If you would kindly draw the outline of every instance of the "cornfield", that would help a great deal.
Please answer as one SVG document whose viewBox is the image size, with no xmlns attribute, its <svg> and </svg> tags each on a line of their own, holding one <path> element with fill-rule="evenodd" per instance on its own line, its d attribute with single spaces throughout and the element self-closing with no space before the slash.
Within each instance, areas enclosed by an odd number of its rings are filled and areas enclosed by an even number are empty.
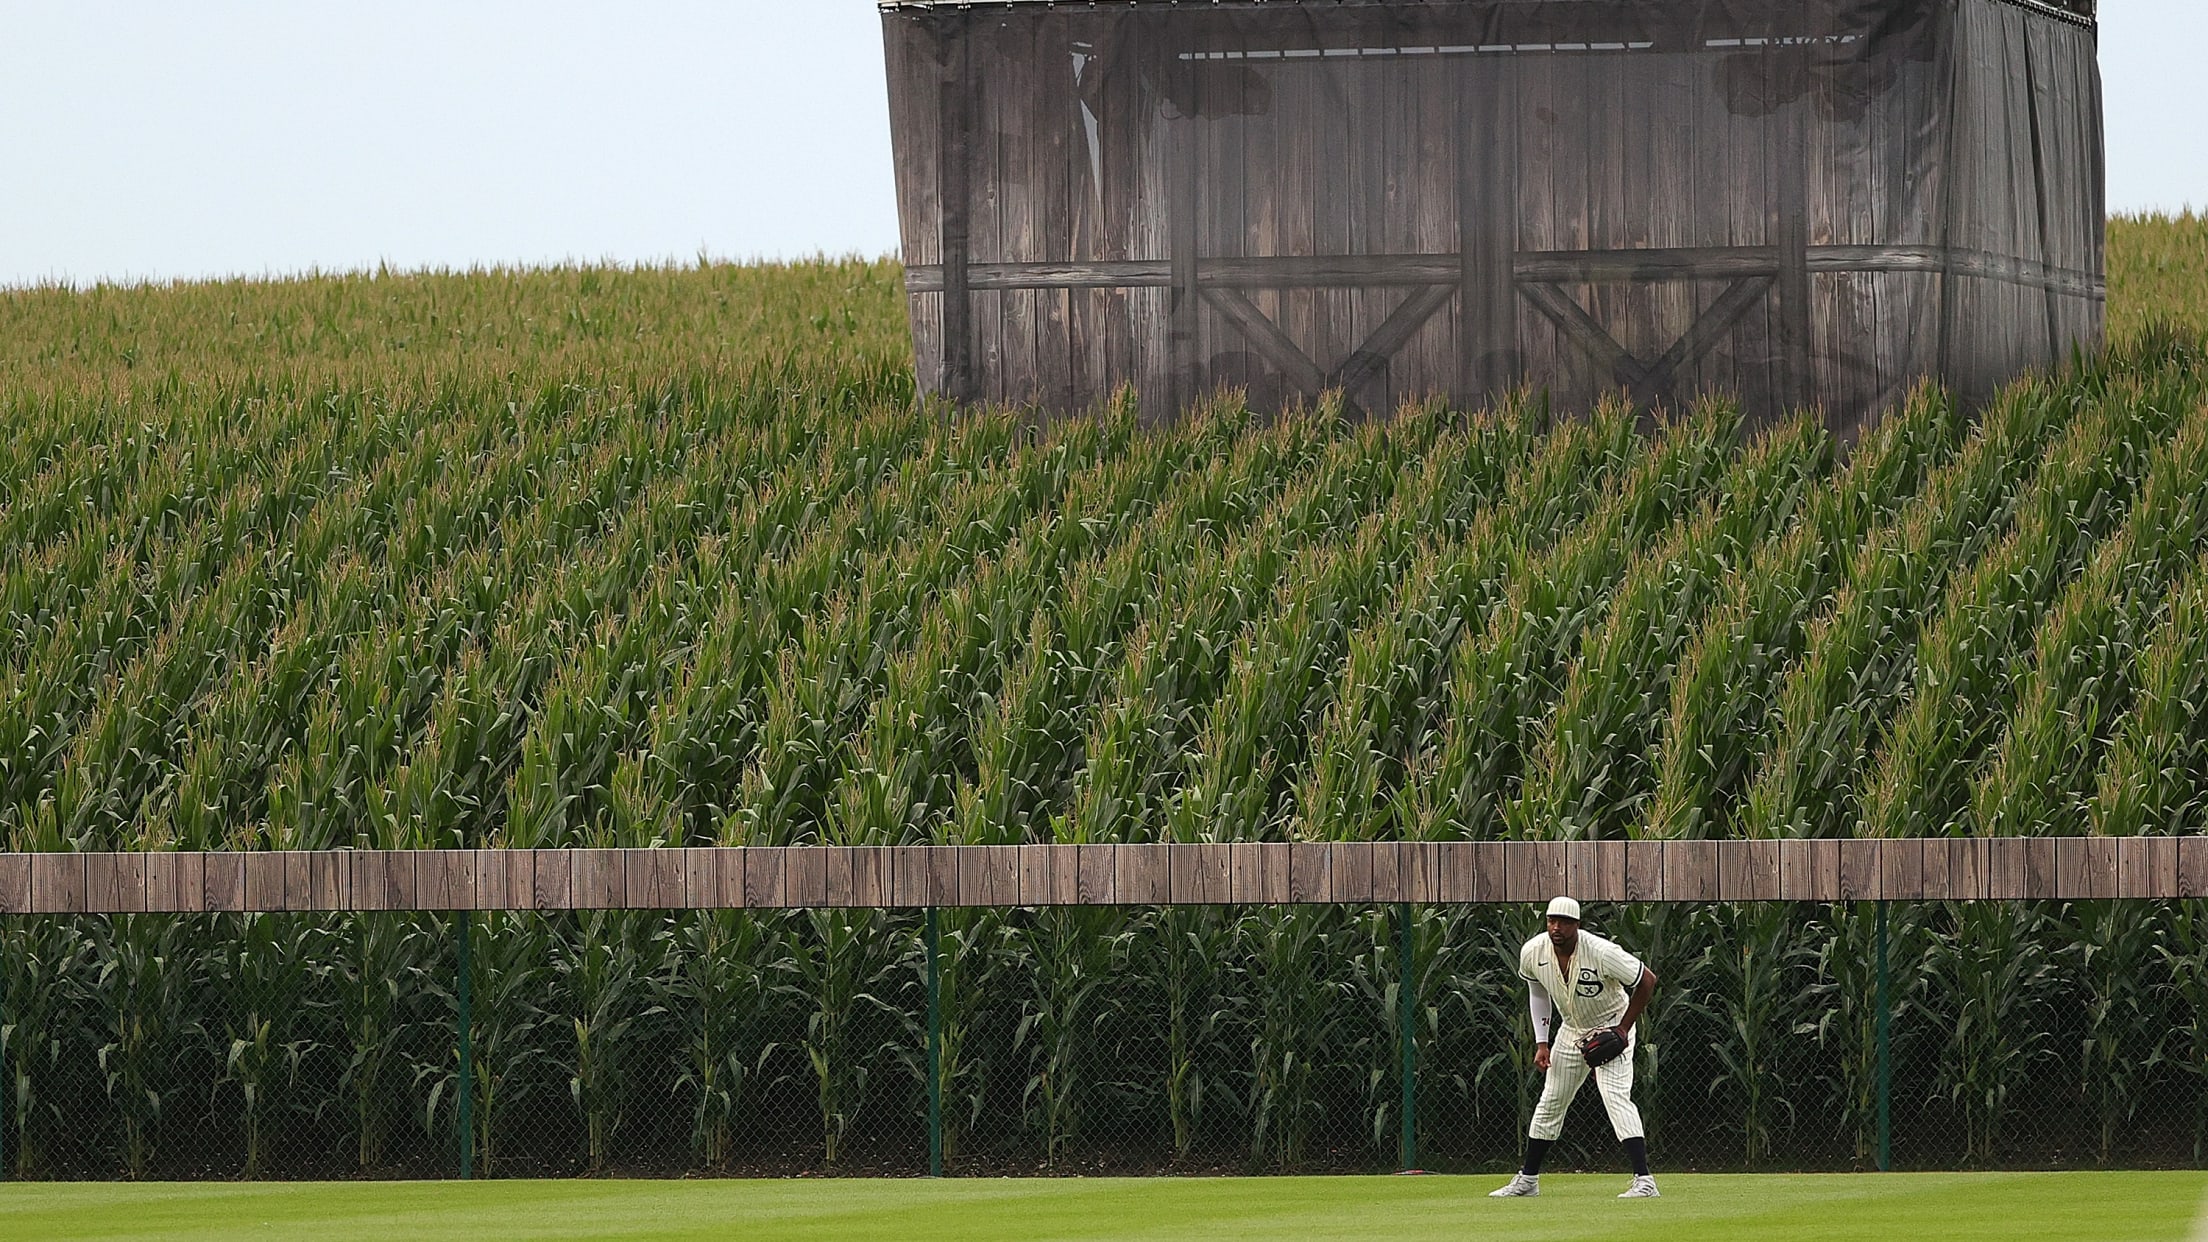
<svg viewBox="0 0 2208 1242">
<path fill-rule="evenodd" d="M 1845 447 L 1808 418 L 1752 429 L 1721 399 L 1652 418 L 1616 404 L 1566 416 L 1530 393 L 1490 411 L 1421 406 L 1365 423 L 1330 405 L 1261 417 L 1227 393 L 1164 424 L 1123 402 L 1070 422 L 916 404 L 895 267 L 847 260 L 777 268 L 445 274 L 0 294 L 0 840 L 10 851 L 502 846 L 2162 833 L 2208 830 L 2208 377 L 2196 259 L 2208 227 L 2189 218 L 2112 225 L 2116 345 L 1966 413 L 1930 387 Z M 10 1176 L 404 1174 L 446 1171 L 465 1090 L 473 1166 L 487 1172 L 910 1170 L 924 1146 L 927 989 L 936 988 L 946 1154 L 955 1170 L 1384 1168 L 1397 1152 L 1400 1022 L 1417 1025 L 1420 1152 L 1443 1168 L 1508 1164 L 1532 1101 L 1514 954 L 1529 917 L 1490 908 L 1215 908 L 537 914 L 136 916 L 0 922 L 0 1129 Z M 1917 1166 L 2201 1162 L 2208 1150 L 2208 906 L 2035 901 L 1891 910 L 1896 1161 Z M 1641 1038 L 1654 1146 L 1703 1167 L 1855 1167 L 1872 1159 L 1871 911 L 1841 907 L 1616 907 L 1595 917 L 1664 977 Z M 467 933 L 474 1069 L 463 1081 L 450 1035 Z M 1584 1117 L 1569 1135 L 1598 1159 L 1607 1139 Z"/>
</svg>

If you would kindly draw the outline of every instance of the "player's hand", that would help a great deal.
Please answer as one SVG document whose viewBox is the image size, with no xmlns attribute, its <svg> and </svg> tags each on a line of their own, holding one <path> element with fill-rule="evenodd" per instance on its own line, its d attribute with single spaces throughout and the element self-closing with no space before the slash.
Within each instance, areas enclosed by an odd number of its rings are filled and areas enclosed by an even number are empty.
<svg viewBox="0 0 2208 1242">
<path fill-rule="evenodd" d="M 1537 1045 L 1534 1059 L 1535 1067 L 1545 1072 L 1551 1067 L 1551 1046 L 1545 1043 Z"/>
</svg>

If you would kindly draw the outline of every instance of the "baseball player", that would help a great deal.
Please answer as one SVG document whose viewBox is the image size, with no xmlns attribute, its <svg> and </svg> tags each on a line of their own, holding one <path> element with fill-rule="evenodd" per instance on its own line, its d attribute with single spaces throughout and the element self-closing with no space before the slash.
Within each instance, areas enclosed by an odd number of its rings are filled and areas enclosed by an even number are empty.
<svg viewBox="0 0 2208 1242">
<path fill-rule="evenodd" d="M 1537 1196 L 1542 1162 L 1562 1128 L 1566 1110 L 1590 1072 L 1634 1171 L 1633 1181 L 1620 1198 L 1658 1197 L 1659 1192 L 1649 1170 L 1642 1119 L 1632 1100 L 1634 1027 L 1656 987 L 1656 973 L 1612 941 L 1580 930 L 1580 907 L 1574 899 L 1558 896 L 1546 907 L 1546 932 L 1527 941 L 1520 953 L 1519 973 L 1529 985 L 1536 1065 L 1546 1072 L 1545 1085 L 1532 1117 L 1523 1169 L 1490 1197 Z M 1562 1029 L 1551 1032 L 1551 1020 L 1560 1016 Z"/>
</svg>

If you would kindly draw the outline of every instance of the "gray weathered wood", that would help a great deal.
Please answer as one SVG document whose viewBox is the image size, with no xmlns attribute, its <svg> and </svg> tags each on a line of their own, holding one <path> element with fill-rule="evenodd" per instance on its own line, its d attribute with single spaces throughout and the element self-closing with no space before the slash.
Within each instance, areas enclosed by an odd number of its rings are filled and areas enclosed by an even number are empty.
<svg viewBox="0 0 2208 1242">
<path fill-rule="evenodd" d="M 894 851 L 887 847 L 854 847 L 852 853 L 852 891 L 854 904 L 861 907 L 887 907 L 892 905 L 892 859 Z"/>
<path fill-rule="evenodd" d="M 619 909 L 626 903 L 626 892 L 624 856 L 618 848 L 588 848 L 571 850 L 568 882 L 573 908 L 589 910 Z"/>
<path fill-rule="evenodd" d="M 1882 900 L 1921 900 L 1924 896 L 1924 842 L 1920 839 L 1881 839 L 1879 843 L 1879 895 Z"/>
<path fill-rule="evenodd" d="M 1665 857 L 1667 842 L 1660 840 L 1636 840 L 1627 843 L 1626 873 L 1626 899 L 1630 901 L 1660 901 L 1665 899 Z"/>
<path fill-rule="evenodd" d="M 1137 845 L 839 847 L 821 846 L 621 850 L 480 850 L 0 855 L 0 911 L 69 912 L 315 910 L 866 907 L 1369 902 L 1540 903 L 1561 892 L 1587 901 L 1946 900 L 2208 896 L 2208 837 L 1970 838 L 1748 841 L 1158 843 Z"/>
<path fill-rule="evenodd" d="M 109 913 L 143 912 L 147 907 L 146 862 L 148 855 L 141 853 L 103 853 L 86 855 L 87 883 L 87 907 L 90 912 Z"/>
<path fill-rule="evenodd" d="M 721 860 L 724 852 L 713 848 L 689 847 L 680 850 L 681 860 L 683 905 L 696 909 L 716 909 L 722 906 Z"/>
<path fill-rule="evenodd" d="M 1077 852 L 1076 871 L 1077 894 L 1081 905 L 1112 905 L 1120 903 L 1117 880 L 1118 874 L 1114 855 L 1118 847 L 1110 844 L 1086 844 L 1073 847 Z"/>
<path fill-rule="evenodd" d="M 155 851 L 146 856 L 146 909 L 155 912 L 198 912 L 205 909 L 206 893 L 205 885 L 206 855 L 196 852 Z M 0 860 L 0 878 L 6 874 L 6 863 Z M 0 911 L 5 911 L 4 896 L 0 896 Z M 4 889 L 5 879 L 0 879 L 0 889 Z"/>
<path fill-rule="evenodd" d="M 655 848 L 632 848 L 623 850 L 624 906 L 634 909 L 670 909 L 683 907 L 687 899 L 685 879 L 686 853 L 679 849 Z"/>
<path fill-rule="evenodd" d="M 1846 839 L 1838 842 L 1838 901 L 1882 900 L 1879 841 L 1875 839 Z"/>
<path fill-rule="evenodd" d="M 2187 836 L 2178 839 L 2177 896 L 2189 898 L 2208 897 L 2208 836 Z"/>
<path fill-rule="evenodd" d="M 1674 840 L 1665 843 L 1664 876 L 1666 899 L 1673 901 L 1708 901 L 1717 899 L 1720 891 L 1718 868 L 1717 843 L 1712 841 Z"/>
<path fill-rule="evenodd" d="M 1325 843 L 1295 842 L 1289 845 L 1289 901 L 1296 903 L 1320 903 L 1333 901 L 1333 888 L 1331 876 L 1332 853 Z"/>
<path fill-rule="evenodd" d="M 784 902 L 791 908 L 820 908 L 828 901 L 827 853 L 819 846 L 788 847 L 783 854 Z"/>
<path fill-rule="evenodd" d="M 1170 846 L 1157 843 L 1119 844 L 1115 849 L 1115 863 L 1117 870 L 1117 899 L 1120 904 L 1164 904 L 1170 901 Z"/>
<path fill-rule="evenodd" d="M 742 847 L 742 864 L 744 907 L 752 909 L 772 909 L 785 907 L 785 856 L 789 847 L 767 846 Z M 911 852 L 903 856 L 911 861 L 905 865 L 926 868 L 925 853 Z M 916 894 L 921 894 L 922 885 L 913 883 L 900 866 L 899 888 L 909 885 Z M 932 900 L 909 904 L 932 904 Z"/>
<path fill-rule="evenodd" d="M 530 897 L 533 908 L 541 910 L 576 908 L 573 884 L 574 871 L 573 856 L 569 850 L 534 850 L 530 877 L 531 887 Z"/>
<path fill-rule="evenodd" d="M 31 914 L 35 909 L 32 898 L 32 856 L 25 854 L 0 854 L 0 915 Z"/>
<path fill-rule="evenodd" d="M 203 909 L 211 913 L 246 910 L 245 855 L 235 853 L 207 854 L 203 870 L 204 890 Z M 411 908 L 412 891 L 410 881 L 403 892 L 392 891 L 388 899 L 395 903 L 382 908 L 401 909 Z"/>
</svg>

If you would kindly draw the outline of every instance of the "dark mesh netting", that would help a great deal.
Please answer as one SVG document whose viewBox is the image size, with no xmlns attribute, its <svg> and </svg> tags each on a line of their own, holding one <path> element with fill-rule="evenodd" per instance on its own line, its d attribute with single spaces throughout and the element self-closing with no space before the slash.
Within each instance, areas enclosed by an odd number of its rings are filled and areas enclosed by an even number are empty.
<svg viewBox="0 0 2208 1242">
<path fill-rule="evenodd" d="M 884 4 L 890 87 L 914 332 L 923 385 L 955 397 L 1083 409 L 1128 384 L 1158 413 L 1229 386 L 1273 407 L 1335 389 L 1371 412 L 1431 394 L 1469 402 L 1529 382 L 1571 409 L 1618 388 L 1652 404 L 1729 391 L 1760 419 L 1812 403 L 1846 429 L 1929 375 L 1972 397 L 2100 337 L 2103 310 L 2101 102 L 2090 16 L 2021 0 L 1408 0 L 1204 5 Z"/>
</svg>

